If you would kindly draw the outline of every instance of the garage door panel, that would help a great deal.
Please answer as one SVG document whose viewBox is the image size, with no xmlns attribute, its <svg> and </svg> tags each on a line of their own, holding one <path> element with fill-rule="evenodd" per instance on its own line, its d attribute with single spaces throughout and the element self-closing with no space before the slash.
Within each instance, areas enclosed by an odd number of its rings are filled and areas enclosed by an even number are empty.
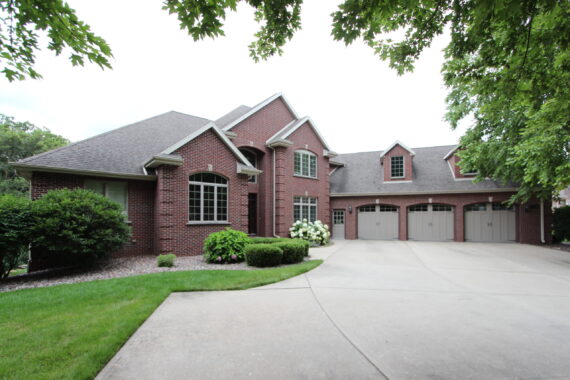
<svg viewBox="0 0 570 380">
<path fill-rule="evenodd" d="M 516 216 L 514 210 L 508 209 L 501 205 L 488 203 L 484 204 L 472 205 L 465 209 L 465 238 L 468 241 L 481 242 L 508 242 L 516 240 Z"/>
<path fill-rule="evenodd" d="M 409 229 L 408 234 L 410 240 L 417 240 L 438 241 L 453 240 L 453 225 L 454 221 L 452 208 L 448 206 L 438 205 L 425 205 L 411 206 L 408 212 L 408 225 Z"/>
<path fill-rule="evenodd" d="M 379 207 L 375 207 L 372 211 L 364 212 L 358 211 L 358 239 L 383 240 L 390 240 L 398 238 L 398 213 L 391 211 L 379 211 Z"/>
</svg>

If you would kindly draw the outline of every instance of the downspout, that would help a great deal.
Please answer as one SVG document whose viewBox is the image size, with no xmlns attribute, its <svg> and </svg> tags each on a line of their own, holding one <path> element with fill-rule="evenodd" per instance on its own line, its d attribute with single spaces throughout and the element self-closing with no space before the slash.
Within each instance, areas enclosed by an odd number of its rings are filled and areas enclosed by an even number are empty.
<svg viewBox="0 0 570 380">
<path fill-rule="evenodd" d="M 544 201 L 542 200 L 540 200 L 540 240 L 542 244 L 545 244 L 545 237 L 544 218 Z"/>
<path fill-rule="evenodd" d="M 273 208 L 272 215 L 272 235 L 275 237 L 280 237 L 275 233 L 276 231 L 276 177 L 276 159 L 275 154 L 276 156 L 275 150 L 273 147 L 269 147 L 272 151 L 272 163 L 273 167 L 272 172 L 273 180 L 272 193 L 273 191 L 272 198 L 272 210 Z"/>
</svg>

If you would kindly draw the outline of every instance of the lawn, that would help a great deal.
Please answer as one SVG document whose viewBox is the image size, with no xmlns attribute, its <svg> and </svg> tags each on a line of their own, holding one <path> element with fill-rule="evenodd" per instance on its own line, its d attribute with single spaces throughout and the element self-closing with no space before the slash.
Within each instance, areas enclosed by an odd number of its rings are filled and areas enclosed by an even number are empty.
<svg viewBox="0 0 570 380">
<path fill-rule="evenodd" d="M 172 291 L 198 291 L 246 289 L 283 280 L 310 270 L 321 264 L 320 259 L 304 263 L 265 270 L 213 270 L 157 273 L 130 277 L 0 293 L 0 379 L 92 379 L 136 330 Z"/>
<path fill-rule="evenodd" d="M 9 276 L 14 276 L 26 273 L 27 271 L 27 269 L 25 268 L 21 268 L 19 269 L 14 269 L 10 271 Z"/>
</svg>

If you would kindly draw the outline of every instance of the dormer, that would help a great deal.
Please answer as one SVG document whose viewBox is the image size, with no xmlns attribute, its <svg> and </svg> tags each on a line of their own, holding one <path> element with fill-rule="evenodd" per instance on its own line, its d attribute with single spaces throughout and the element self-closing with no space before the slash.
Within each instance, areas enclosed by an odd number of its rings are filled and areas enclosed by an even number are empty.
<svg viewBox="0 0 570 380">
<path fill-rule="evenodd" d="M 412 181 L 413 177 L 413 167 L 412 163 L 415 152 L 404 144 L 398 141 L 394 141 L 380 156 L 380 162 L 383 166 L 384 178 L 384 182 L 393 182 Z"/>
<path fill-rule="evenodd" d="M 472 179 L 476 177 L 477 173 L 475 172 L 466 172 L 460 167 L 459 163 L 460 159 L 457 155 L 457 152 L 461 149 L 458 145 L 444 156 L 444 160 L 446 160 L 452 173 L 453 177 L 457 180 L 468 179 Z"/>
</svg>

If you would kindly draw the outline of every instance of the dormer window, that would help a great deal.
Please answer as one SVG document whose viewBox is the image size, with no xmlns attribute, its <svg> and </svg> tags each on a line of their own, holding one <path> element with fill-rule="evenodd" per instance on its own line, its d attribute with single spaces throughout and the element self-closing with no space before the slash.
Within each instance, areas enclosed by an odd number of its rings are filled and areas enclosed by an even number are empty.
<svg viewBox="0 0 570 380">
<path fill-rule="evenodd" d="M 294 175 L 299 176 L 313 178 L 317 178 L 317 156 L 311 152 L 302 150 L 299 150 L 294 152 Z"/>
<path fill-rule="evenodd" d="M 404 178 L 404 157 L 402 156 L 392 156 L 391 159 L 391 178 Z"/>
</svg>

